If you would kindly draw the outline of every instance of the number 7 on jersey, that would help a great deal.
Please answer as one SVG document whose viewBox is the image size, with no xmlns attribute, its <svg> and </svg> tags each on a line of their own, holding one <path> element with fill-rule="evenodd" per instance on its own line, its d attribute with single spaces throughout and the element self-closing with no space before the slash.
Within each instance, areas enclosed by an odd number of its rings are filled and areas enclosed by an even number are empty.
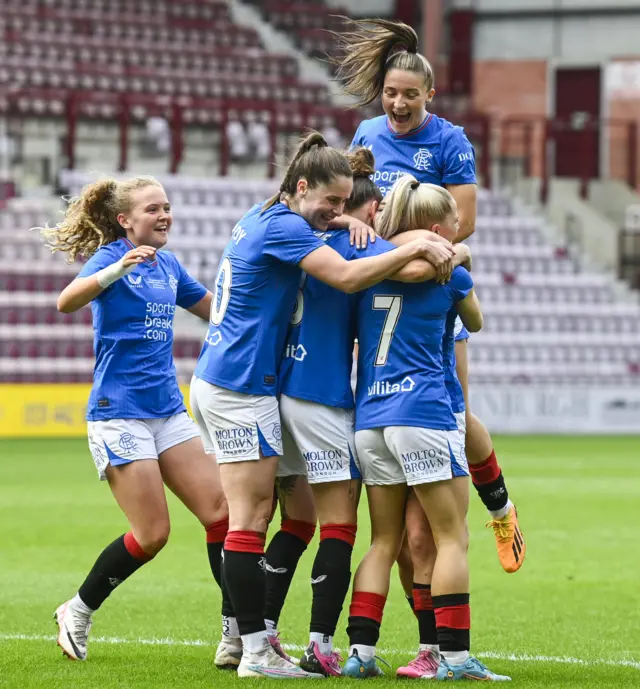
<svg viewBox="0 0 640 689">
<path fill-rule="evenodd" d="M 374 295 L 372 306 L 373 310 L 386 310 L 387 312 L 378 345 L 375 359 L 374 366 L 383 366 L 387 363 L 388 355 L 394 333 L 401 315 L 403 297 L 399 295 Z"/>
</svg>

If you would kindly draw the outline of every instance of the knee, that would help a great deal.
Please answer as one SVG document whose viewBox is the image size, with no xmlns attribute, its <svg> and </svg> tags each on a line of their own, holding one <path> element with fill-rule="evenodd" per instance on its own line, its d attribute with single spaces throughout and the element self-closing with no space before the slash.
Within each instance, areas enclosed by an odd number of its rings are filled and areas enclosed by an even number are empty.
<svg viewBox="0 0 640 689">
<path fill-rule="evenodd" d="M 226 520 L 228 521 L 229 515 L 228 506 L 224 497 L 225 496 L 221 494 L 210 501 L 206 509 L 205 509 L 197 516 L 202 525 L 207 529 L 212 525 L 218 522 Z"/>
<path fill-rule="evenodd" d="M 430 575 L 433 571 L 437 554 L 436 548 L 432 538 L 421 535 L 415 535 L 409 539 L 409 544 L 413 566 L 415 571 L 425 576 Z"/>
<path fill-rule="evenodd" d="M 377 536 L 373 538 L 371 546 L 371 551 L 378 559 L 387 563 L 390 569 L 398 557 L 401 550 L 402 542 L 402 536 L 396 537 L 392 535 L 387 535 L 383 536 Z"/>
<path fill-rule="evenodd" d="M 149 557 L 153 557 L 159 553 L 164 547 L 168 541 L 170 532 L 170 525 L 168 521 L 165 523 L 150 525 L 140 532 L 134 535 L 140 547 Z"/>
<path fill-rule="evenodd" d="M 426 559 L 432 557 L 435 550 L 435 546 L 430 528 L 422 529 L 409 528 L 407 531 L 407 539 L 412 556 L 414 559 L 419 558 Z"/>
<path fill-rule="evenodd" d="M 465 524 L 451 524 L 449 528 L 443 530 L 438 539 L 437 551 L 446 548 L 454 548 L 467 554 L 469 546 L 469 534 L 467 525 Z"/>
<path fill-rule="evenodd" d="M 407 540 L 414 568 L 418 571 L 425 573 L 431 571 L 435 562 L 437 552 L 434 541 L 430 525 L 424 516 L 419 520 L 408 520 L 407 527 Z"/>
<path fill-rule="evenodd" d="M 412 553 L 425 553 L 427 554 L 433 551 L 435 547 L 431 533 L 431 528 L 425 529 L 407 529 L 407 540 Z"/>
<path fill-rule="evenodd" d="M 273 500 L 272 496 L 265 496 L 250 501 L 248 500 L 237 506 L 229 512 L 229 529 L 232 531 L 239 530 L 254 531 L 260 533 L 266 534 L 272 517 L 272 508 Z"/>
</svg>

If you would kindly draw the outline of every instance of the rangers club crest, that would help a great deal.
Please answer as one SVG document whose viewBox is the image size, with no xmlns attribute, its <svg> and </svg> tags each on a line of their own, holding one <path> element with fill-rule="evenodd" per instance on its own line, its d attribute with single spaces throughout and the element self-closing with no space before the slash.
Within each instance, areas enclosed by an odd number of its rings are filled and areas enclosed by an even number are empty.
<svg viewBox="0 0 640 689">
<path fill-rule="evenodd" d="M 425 148 L 420 148 L 414 156 L 413 159 L 416 170 L 422 170 L 426 171 L 431 170 L 431 159 L 433 158 L 433 154 L 429 150 Z"/>
</svg>

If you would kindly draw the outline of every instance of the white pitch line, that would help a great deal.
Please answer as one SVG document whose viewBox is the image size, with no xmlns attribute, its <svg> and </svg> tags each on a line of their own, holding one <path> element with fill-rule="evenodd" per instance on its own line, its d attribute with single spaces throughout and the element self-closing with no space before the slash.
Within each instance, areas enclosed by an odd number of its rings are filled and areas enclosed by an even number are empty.
<svg viewBox="0 0 640 689">
<path fill-rule="evenodd" d="M 503 653 L 488 651 L 479 651 L 476 655 L 482 658 L 512 661 L 531 662 L 540 662 L 566 664 L 572 664 L 586 666 L 602 665 L 624 667 L 631 667 L 640 671 L 640 662 L 632 660 L 592 659 L 584 659 L 567 656 L 553 656 Z"/>
<path fill-rule="evenodd" d="M 482 658 L 522 662 L 535 662 L 590 666 L 602 665 L 620 667 L 629 667 L 640 670 L 640 662 L 632 660 L 594 659 L 584 659 L 567 656 L 553 656 L 505 653 L 489 651 L 480 651 L 475 654 Z M 139 639 L 112 637 L 91 637 L 91 643 L 116 644 L 132 644 L 158 646 L 186 646 L 190 647 L 213 646 L 213 642 L 199 639 L 182 639 L 164 638 Z M 55 641 L 57 637 L 53 635 L 0 634 L 0 641 Z M 380 654 L 401 655 L 412 655 L 415 650 L 385 649 L 379 649 Z M 307 650 L 305 646 L 290 644 L 285 644 L 284 648 L 288 650 L 297 651 Z"/>
</svg>

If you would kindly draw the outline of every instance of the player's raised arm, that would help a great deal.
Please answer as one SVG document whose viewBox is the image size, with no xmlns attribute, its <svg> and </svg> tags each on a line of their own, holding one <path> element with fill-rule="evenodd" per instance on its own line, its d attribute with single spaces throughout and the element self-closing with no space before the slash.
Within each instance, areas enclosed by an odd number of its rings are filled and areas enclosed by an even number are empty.
<svg viewBox="0 0 640 689">
<path fill-rule="evenodd" d="M 465 264 L 470 268 L 471 256 L 469 249 L 464 245 L 451 245 L 456 241 L 459 229 L 459 215 L 455 200 L 448 190 L 436 185 L 420 183 L 410 175 L 406 175 L 396 182 L 385 200 L 384 206 L 376 220 L 376 226 L 381 236 L 399 246 L 419 239 L 430 240 L 430 254 L 427 258 L 437 269 L 437 279 L 441 282 L 448 281 L 454 267 Z M 402 269 L 408 276 L 401 273 L 392 279 L 411 282 L 420 281 L 420 271 L 427 273 L 424 267 L 410 265 Z M 407 217 L 411 227 L 422 226 L 426 229 L 414 229 L 407 231 L 397 231 L 401 227 L 405 227 Z M 442 261 L 447 258 L 446 262 L 437 263 L 434 258 Z"/>
<path fill-rule="evenodd" d="M 57 310 L 63 313 L 71 313 L 88 304 L 112 284 L 121 278 L 129 274 L 140 264 L 147 260 L 152 260 L 156 252 L 155 248 L 147 246 L 140 246 L 128 252 L 120 259 L 108 264 L 97 272 L 87 277 L 78 277 L 63 289 L 57 300 Z"/>
<path fill-rule="evenodd" d="M 392 275 L 412 260 L 425 257 L 429 253 L 430 249 L 429 243 L 422 239 L 418 239 L 394 250 L 381 255 L 347 261 L 335 251 L 329 247 L 321 247 L 304 258 L 299 265 L 305 272 L 339 290 L 348 293 L 353 293 L 367 288 L 379 282 Z"/>
<path fill-rule="evenodd" d="M 462 242 L 474 233 L 477 213 L 477 189 L 475 165 L 475 153 L 473 148 L 462 128 L 453 126 L 443 141 L 442 147 L 443 153 L 443 173 L 442 182 L 453 196 L 457 205 L 459 216 L 459 228 L 458 235 L 455 241 Z"/>
<path fill-rule="evenodd" d="M 459 228 L 458 235 L 455 241 L 460 242 L 464 241 L 475 232 L 475 228 L 477 211 L 477 186 L 474 184 L 464 184 L 460 185 L 447 185 L 448 190 L 454 198 L 457 205 L 459 216 Z"/>
</svg>

